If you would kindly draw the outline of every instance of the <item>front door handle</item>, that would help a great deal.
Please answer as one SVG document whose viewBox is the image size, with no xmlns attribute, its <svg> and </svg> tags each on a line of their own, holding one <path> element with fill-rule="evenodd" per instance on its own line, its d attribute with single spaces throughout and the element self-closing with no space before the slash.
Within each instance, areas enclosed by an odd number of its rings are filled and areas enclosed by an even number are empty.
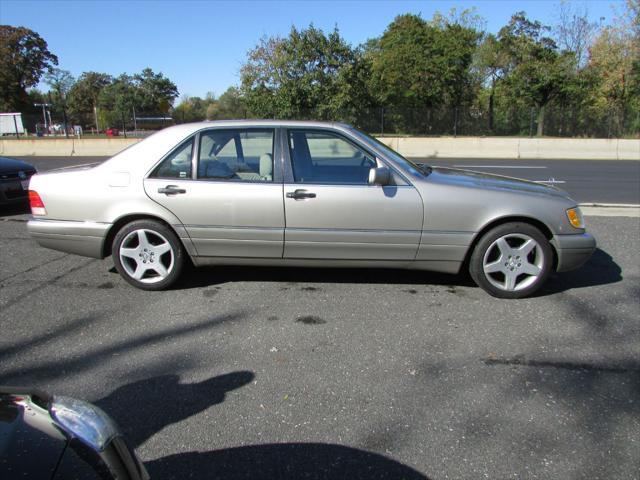
<svg viewBox="0 0 640 480">
<path fill-rule="evenodd" d="M 315 198 L 316 194 L 315 193 L 307 192 L 307 190 L 303 189 L 297 189 L 293 192 L 287 192 L 286 195 L 287 198 L 292 198 L 296 200 L 311 198 Z"/>
<path fill-rule="evenodd" d="M 178 194 L 182 194 L 186 193 L 186 189 L 179 188 L 175 185 L 166 185 L 168 186 L 162 188 L 158 188 L 158 193 L 162 193 L 167 195 Z"/>
</svg>

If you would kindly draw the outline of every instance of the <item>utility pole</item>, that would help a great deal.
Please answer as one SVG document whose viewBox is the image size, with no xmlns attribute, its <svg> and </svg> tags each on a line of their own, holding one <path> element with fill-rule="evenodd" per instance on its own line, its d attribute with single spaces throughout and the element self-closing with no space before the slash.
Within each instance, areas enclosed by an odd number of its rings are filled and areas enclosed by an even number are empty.
<svg viewBox="0 0 640 480">
<path fill-rule="evenodd" d="M 48 125 L 47 120 L 46 109 L 52 104 L 46 103 L 35 103 L 34 106 L 37 107 L 42 107 L 45 130 L 46 132 Z"/>
<path fill-rule="evenodd" d="M 94 105 L 93 110 L 94 110 L 94 114 L 96 126 L 96 133 L 99 134 L 99 127 L 97 109 L 97 107 L 98 106 Z"/>
<path fill-rule="evenodd" d="M 15 132 L 17 140 L 18 139 L 20 138 L 17 124 L 16 115 L 12 115 L 13 120 L 14 124 Z"/>
</svg>

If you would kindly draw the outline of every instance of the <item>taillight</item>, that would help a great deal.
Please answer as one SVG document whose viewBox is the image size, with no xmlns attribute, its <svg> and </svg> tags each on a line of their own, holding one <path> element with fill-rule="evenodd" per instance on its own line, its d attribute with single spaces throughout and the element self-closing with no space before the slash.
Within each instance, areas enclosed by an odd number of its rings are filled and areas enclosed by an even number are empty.
<svg viewBox="0 0 640 480">
<path fill-rule="evenodd" d="M 28 196 L 31 210 L 33 215 L 46 215 L 46 210 L 44 204 L 42 200 L 37 192 L 33 190 L 28 190 Z"/>
</svg>

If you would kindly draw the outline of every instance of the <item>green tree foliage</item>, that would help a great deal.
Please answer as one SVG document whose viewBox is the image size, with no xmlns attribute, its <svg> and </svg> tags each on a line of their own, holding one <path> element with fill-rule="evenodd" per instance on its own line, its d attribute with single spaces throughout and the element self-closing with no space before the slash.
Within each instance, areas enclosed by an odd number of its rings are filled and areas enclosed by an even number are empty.
<svg viewBox="0 0 640 480">
<path fill-rule="evenodd" d="M 69 73 L 55 68 L 58 59 L 48 51 L 46 42 L 36 33 L 21 27 L 0 26 L 0 110 L 21 110 L 33 125 L 41 115 L 33 103 L 53 103 L 52 113 L 90 127 L 98 116 L 101 126 L 132 127 L 134 117 L 164 115 L 171 111 L 176 122 L 257 117 L 347 121 L 372 132 L 467 134 L 593 136 L 640 136 L 640 0 L 627 0 L 609 26 L 590 21 L 585 8 L 560 0 L 554 27 L 548 27 L 518 11 L 497 34 L 485 33 L 485 21 L 472 10 L 437 13 L 429 21 L 412 14 L 396 16 L 381 35 L 353 48 L 340 35 L 336 27 L 327 33 L 311 25 L 302 29 L 292 28 L 286 37 L 263 37 L 248 54 L 240 72 L 241 86 L 228 88 L 218 99 L 210 93 L 205 98 L 186 96 L 173 108 L 179 90 L 171 80 L 149 68 L 132 75 L 123 74 L 116 78 L 104 73 L 85 72 L 73 83 Z M 46 71 L 50 92 L 43 93 L 33 90 Z"/>
<path fill-rule="evenodd" d="M 593 80 L 593 87 L 590 91 L 592 103 L 596 112 L 608 114 L 611 123 L 608 128 L 618 134 L 631 116 L 635 130 L 640 130 L 640 3 L 636 0 L 628 0 L 627 5 L 627 10 L 619 15 L 611 26 L 604 28 L 591 46 L 589 58 L 585 71 Z"/>
<path fill-rule="evenodd" d="M 89 71 L 82 74 L 70 89 L 67 102 L 70 117 L 81 124 L 88 125 L 94 123 L 94 117 L 95 109 L 98 105 L 98 101 L 100 94 L 104 88 L 113 82 L 113 78 L 109 74 Z"/>
<path fill-rule="evenodd" d="M 306 29 L 299 30 L 293 27 L 287 38 L 271 37 L 262 39 L 258 45 L 248 53 L 248 59 L 241 69 L 241 91 L 247 106 L 253 114 L 260 117 L 287 118 L 344 119 L 351 117 L 359 106 L 356 102 L 366 88 L 359 70 L 361 64 L 356 53 L 344 40 L 336 29 L 327 34 L 311 25 Z"/>
<path fill-rule="evenodd" d="M 176 107 L 175 106 L 172 113 L 174 120 L 178 123 L 185 123 L 205 120 L 207 116 L 207 109 L 209 105 L 216 101 L 215 97 L 212 93 L 208 93 L 204 99 L 196 96 L 185 96 Z"/>
<path fill-rule="evenodd" d="M 50 86 L 49 99 L 55 109 L 55 113 L 61 114 L 63 119 L 63 123 L 66 133 L 68 128 L 67 105 L 67 100 L 69 93 L 76 81 L 69 71 L 57 68 L 53 68 L 50 72 L 45 73 L 45 82 Z"/>
<path fill-rule="evenodd" d="M 106 111 L 106 119 L 110 127 L 118 127 L 125 131 L 128 119 L 132 118 L 134 110 L 138 102 L 137 91 L 134 78 L 126 74 L 123 74 L 118 77 L 110 84 L 103 88 L 99 95 L 98 102 L 99 107 Z"/>
<path fill-rule="evenodd" d="M 133 85 L 136 90 L 136 108 L 143 112 L 158 113 L 168 113 L 171 106 L 179 93 L 175 84 L 161 73 L 155 73 L 151 68 L 145 68 L 141 73 L 135 74 L 132 78 Z"/>
<path fill-rule="evenodd" d="M 504 49 L 494 34 L 488 34 L 484 38 L 475 51 L 473 63 L 473 71 L 477 74 L 479 82 L 484 85 L 488 85 L 488 110 L 487 114 L 488 118 L 488 129 L 490 133 L 494 133 L 494 108 L 497 84 L 501 81 L 508 72 L 509 58 L 508 52 Z"/>
<path fill-rule="evenodd" d="M 27 89 L 36 86 L 44 73 L 51 70 L 53 66 L 59 64 L 56 56 L 49 52 L 47 44 L 36 32 L 24 27 L 15 27 L 7 25 L 0 25 L 0 111 L 20 111 L 31 106 L 28 98 Z"/>
<path fill-rule="evenodd" d="M 239 89 L 235 87 L 230 87 L 216 100 L 211 101 L 206 110 L 206 118 L 209 120 L 236 119 L 246 118 L 247 114 L 247 110 L 245 106 Z"/>
<path fill-rule="evenodd" d="M 371 55 L 372 63 L 372 77 L 371 88 L 375 90 L 378 101 L 385 105 L 392 105 L 406 113 L 397 120 L 403 128 L 410 131 L 424 131 L 424 123 L 429 121 L 430 110 L 447 105 L 456 108 L 471 99 L 473 79 L 470 68 L 476 46 L 481 36 L 477 30 L 457 21 L 439 15 L 433 21 L 429 22 L 416 15 L 407 14 L 396 17 L 383 34 Z"/>
<path fill-rule="evenodd" d="M 191 96 L 183 98 L 177 106 L 173 109 L 172 114 L 176 122 L 181 123 L 209 120 L 238 119 L 247 118 L 248 112 L 239 88 L 235 87 L 229 87 L 218 99 L 212 93 L 208 93 L 204 99 L 199 97 Z"/>
<path fill-rule="evenodd" d="M 504 78 L 512 96 L 522 98 L 529 104 L 537 108 L 537 136 L 542 135 L 544 131 L 545 109 L 549 102 L 563 93 L 563 89 L 569 82 L 572 76 L 575 57 L 571 52 L 559 52 L 555 40 L 543 34 L 550 30 L 537 21 L 530 21 L 524 12 L 519 12 L 513 15 L 509 23 L 498 32 L 498 39 L 500 46 L 508 54 L 508 62 L 507 66 L 509 74 Z"/>
</svg>

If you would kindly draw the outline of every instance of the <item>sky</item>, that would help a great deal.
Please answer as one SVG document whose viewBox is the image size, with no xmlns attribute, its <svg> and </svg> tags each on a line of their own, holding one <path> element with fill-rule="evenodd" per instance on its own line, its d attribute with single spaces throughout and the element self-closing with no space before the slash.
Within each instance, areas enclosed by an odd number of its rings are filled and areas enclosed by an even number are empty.
<svg viewBox="0 0 640 480">
<path fill-rule="evenodd" d="M 455 1 L 353 0 L 225 1 L 204 0 L 190 1 L 162 0 L 58 1 L 0 0 L 0 23 L 15 26 L 24 26 L 37 32 L 47 41 L 50 51 L 59 57 L 59 67 L 79 76 L 83 71 L 98 71 L 116 76 L 122 73 L 136 73 L 147 67 L 163 73 L 176 84 L 181 96 L 204 96 L 208 91 L 220 96 L 229 86 L 239 85 L 239 70 L 248 53 L 263 36 L 286 36 L 293 25 L 302 29 L 311 23 L 327 32 L 337 26 L 342 36 L 354 46 L 381 35 L 390 22 L 399 14 L 416 13 L 429 20 L 436 11 L 447 13 L 453 6 L 459 10 L 475 7 L 476 13 L 485 18 L 488 32 L 497 32 L 516 11 L 524 10 L 530 18 L 552 26 L 557 16 L 559 0 L 516 1 L 496 0 Z M 624 0 L 579 0 L 574 2 L 579 8 L 585 5 L 592 20 L 603 18 L 605 25 L 614 19 L 613 7 L 621 10 L 624 6 Z"/>
</svg>

